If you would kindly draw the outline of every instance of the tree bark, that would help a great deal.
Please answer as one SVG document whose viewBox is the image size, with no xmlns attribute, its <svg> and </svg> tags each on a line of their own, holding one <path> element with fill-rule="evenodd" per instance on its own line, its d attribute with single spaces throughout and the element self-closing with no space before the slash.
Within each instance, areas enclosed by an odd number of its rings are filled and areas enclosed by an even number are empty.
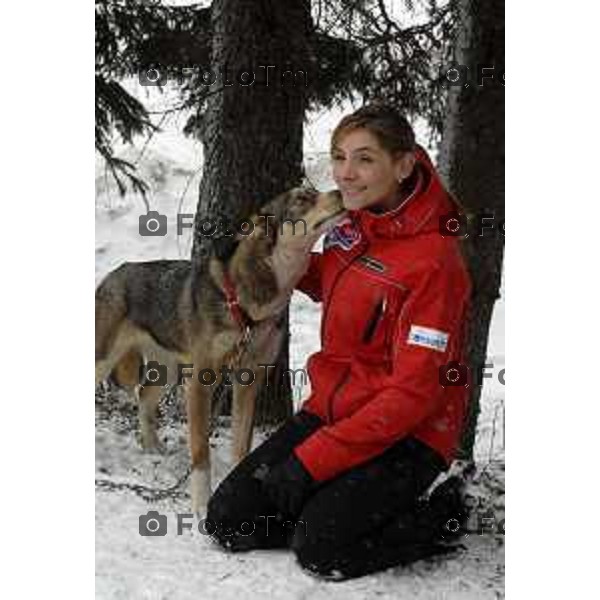
<svg viewBox="0 0 600 600">
<path fill-rule="evenodd" d="M 463 245 L 473 283 L 472 307 L 469 319 L 468 358 L 470 366 L 475 369 L 485 364 L 490 324 L 495 302 L 498 297 L 501 283 L 504 243 L 503 227 L 505 215 L 504 198 L 504 156 L 505 138 L 504 107 L 504 0 L 459 0 L 459 30 L 456 47 L 456 62 L 469 68 L 468 86 L 450 88 L 448 116 L 440 149 L 440 169 L 447 185 L 468 213 L 479 215 L 485 213 L 494 214 L 494 231 L 486 231 L 482 238 L 477 227 L 473 228 Z M 480 411 L 481 384 L 470 388 L 470 402 L 459 457 L 472 461 L 478 416 Z M 494 79 L 484 79 L 478 84 L 476 75 L 483 65 L 494 67 Z"/>
<path fill-rule="evenodd" d="M 308 36 L 311 26 L 310 3 L 302 0 L 213 0 L 211 20 L 213 33 L 211 68 L 217 79 L 211 87 L 203 134 L 205 161 L 195 222 L 192 256 L 194 272 L 197 277 L 205 276 L 206 260 L 211 254 L 224 252 L 224 247 L 231 246 L 231 239 L 203 236 L 199 228 L 204 219 L 214 220 L 221 219 L 233 224 L 248 216 L 265 202 L 285 190 L 299 184 L 302 178 L 303 122 L 306 106 L 306 80 L 298 72 L 311 72 Z M 257 419 L 258 424 L 279 422 L 293 412 L 289 380 L 280 382 L 277 378 L 277 385 L 271 385 L 258 396 Z M 286 342 L 277 362 L 278 370 L 288 368 L 288 345 Z M 286 333 L 290 335 L 286 318 Z M 287 70 L 293 75 L 282 75 Z"/>
</svg>

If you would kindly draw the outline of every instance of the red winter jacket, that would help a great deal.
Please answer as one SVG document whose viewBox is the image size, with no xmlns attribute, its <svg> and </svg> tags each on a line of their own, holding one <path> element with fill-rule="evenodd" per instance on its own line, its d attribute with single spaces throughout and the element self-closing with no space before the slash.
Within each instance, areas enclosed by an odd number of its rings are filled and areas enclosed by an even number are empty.
<svg viewBox="0 0 600 600">
<path fill-rule="evenodd" d="M 321 417 L 327 423 L 294 449 L 296 456 L 317 481 L 325 481 L 380 454 L 405 436 L 412 435 L 436 450 L 449 464 L 458 445 L 467 401 L 467 388 L 440 385 L 439 367 L 454 360 L 464 363 L 465 324 L 471 285 L 458 245 L 458 238 L 444 237 L 439 233 L 439 218 L 456 209 L 425 152 L 420 147 L 417 152 L 418 182 L 413 193 L 396 209 L 378 215 L 366 209 L 353 211 L 325 237 L 323 254 L 312 253 L 309 268 L 297 287 L 316 301 L 322 301 L 321 350 L 310 356 L 307 365 L 312 391 L 302 408 Z"/>
</svg>

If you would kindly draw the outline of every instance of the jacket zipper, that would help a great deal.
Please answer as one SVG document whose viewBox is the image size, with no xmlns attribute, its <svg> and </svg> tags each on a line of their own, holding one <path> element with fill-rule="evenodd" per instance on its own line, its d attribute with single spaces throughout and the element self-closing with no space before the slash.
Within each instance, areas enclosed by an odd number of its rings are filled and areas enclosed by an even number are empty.
<svg viewBox="0 0 600 600">
<path fill-rule="evenodd" d="M 329 400 L 327 413 L 329 425 L 333 424 L 333 401 L 346 382 L 350 373 L 350 366 L 348 366 L 337 387 L 336 391 L 331 396 Z M 362 252 L 358 254 L 352 259 L 348 263 L 345 267 L 341 269 L 333 283 L 329 294 L 329 298 L 332 298 L 335 289 L 341 277 L 350 267 L 353 263 L 367 252 L 369 245 L 367 243 Z M 324 312 L 322 320 L 322 334 L 324 334 L 327 321 L 327 316 L 331 302 L 328 302 L 326 309 Z"/>
<path fill-rule="evenodd" d="M 381 298 L 376 305 L 372 315 L 363 333 L 362 339 L 362 343 L 365 344 L 369 343 L 373 338 L 378 325 L 384 313 L 385 303 L 385 298 Z"/>
<path fill-rule="evenodd" d="M 357 255 L 348 262 L 348 264 L 339 271 L 333 283 L 329 294 L 329 298 L 331 298 L 336 287 L 341 277 L 350 267 L 355 261 L 365 254 L 368 249 L 369 245 L 367 244 L 362 252 Z M 327 317 L 329 310 L 331 302 L 329 301 L 326 306 L 323 314 L 322 321 L 322 327 L 321 336 L 324 340 L 324 335 L 325 329 L 327 322 Z"/>
<path fill-rule="evenodd" d="M 377 304 L 370 320 L 363 334 L 363 343 L 367 343 L 371 340 L 384 312 L 385 302 L 385 298 L 382 298 Z M 334 400 L 347 381 L 351 370 L 348 366 L 339 383 L 335 392 L 331 396 L 328 406 L 328 420 L 329 424 L 333 424 L 333 406 Z"/>
</svg>

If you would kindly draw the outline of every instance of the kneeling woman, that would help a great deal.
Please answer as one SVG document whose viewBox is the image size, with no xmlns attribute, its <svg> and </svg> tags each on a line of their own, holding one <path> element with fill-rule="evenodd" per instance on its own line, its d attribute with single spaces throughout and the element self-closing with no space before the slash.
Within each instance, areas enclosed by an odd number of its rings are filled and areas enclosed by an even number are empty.
<svg viewBox="0 0 600 600">
<path fill-rule="evenodd" d="M 463 362 L 464 328 L 471 286 L 456 237 L 444 237 L 439 230 L 447 215 L 457 209 L 424 150 L 416 144 L 410 124 L 391 107 L 371 104 L 344 118 L 333 132 L 331 147 L 333 173 L 349 215 L 326 236 L 322 254 L 313 253 L 309 267 L 298 288 L 323 305 L 321 349 L 307 360 L 312 392 L 299 411 L 242 461 L 219 486 L 209 502 L 207 518 L 215 526 L 214 539 L 232 551 L 290 546 L 302 567 L 316 575 L 342 580 L 420 559 L 432 551 L 452 508 L 432 499 L 427 503 L 419 499 L 441 472 L 447 469 L 459 444 L 467 396 L 465 386 L 443 386 L 444 365 L 452 361 Z"/>
</svg>

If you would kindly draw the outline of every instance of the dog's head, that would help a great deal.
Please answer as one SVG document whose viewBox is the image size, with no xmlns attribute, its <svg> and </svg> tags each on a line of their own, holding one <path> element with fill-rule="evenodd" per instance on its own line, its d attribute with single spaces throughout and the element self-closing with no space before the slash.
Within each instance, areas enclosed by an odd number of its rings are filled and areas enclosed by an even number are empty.
<svg viewBox="0 0 600 600">
<path fill-rule="evenodd" d="M 310 250 L 320 236 L 340 221 L 346 213 L 341 195 L 337 190 L 326 192 L 319 192 L 313 188 L 297 187 L 284 192 L 262 206 L 260 210 L 244 222 L 243 231 L 239 230 L 233 238 L 215 239 L 214 244 L 216 258 L 227 264 L 240 249 L 240 245 L 244 247 L 244 252 L 263 257 L 272 253 L 277 244 L 284 246 L 291 251 L 295 250 L 299 251 Z"/>
<path fill-rule="evenodd" d="M 313 188 L 297 187 L 281 194 L 263 206 L 256 217 L 260 223 L 257 232 L 259 236 L 264 235 L 271 238 L 272 245 L 282 243 L 290 247 L 311 248 L 321 235 L 341 220 L 346 212 L 342 202 L 341 194 L 336 190 L 328 192 L 319 192 Z M 253 216 L 253 222 L 257 222 Z"/>
<path fill-rule="evenodd" d="M 251 224 L 247 234 L 236 233 L 236 245 L 228 259 L 213 261 L 211 271 L 218 284 L 222 279 L 223 270 L 227 270 L 235 282 L 239 293 L 247 306 L 251 303 L 259 307 L 269 304 L 285 288 L 292 284 L 296 271 L 306 267 L 305 261 L 310 251 L 321 235 L 340 221 L 346 215 L 341 195 L 337 190 L 322 193 L 310 188 L 295 188 L 281 194 L 264 205 L 261 210 L 250 218 Z M 282 287 L 281 256 L 285 256 L 285 263 L 290 281 Z"/>
</svg>

